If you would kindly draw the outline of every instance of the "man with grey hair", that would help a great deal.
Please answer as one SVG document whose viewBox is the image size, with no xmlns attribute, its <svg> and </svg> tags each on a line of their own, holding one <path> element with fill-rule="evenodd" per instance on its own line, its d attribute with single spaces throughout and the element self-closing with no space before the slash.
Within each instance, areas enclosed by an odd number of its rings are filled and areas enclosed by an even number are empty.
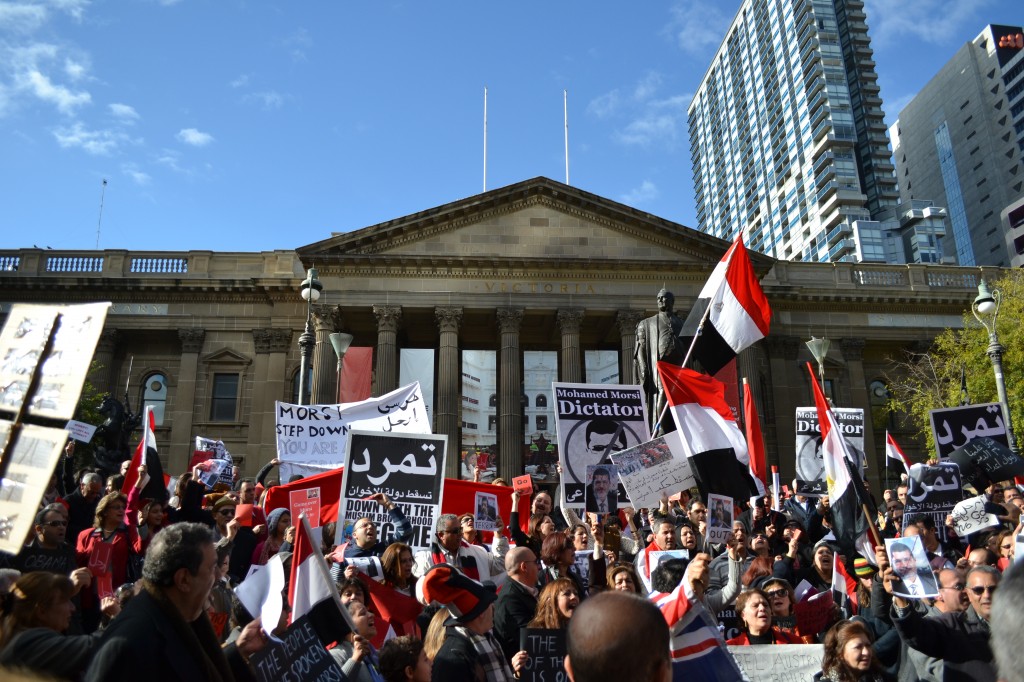
<svg viewBox="0 0 1024 682">
<path fill-rule="evenodd" d="M 265 646 L 267 641 L 261 630 L 258 618 L 245 627 L 236 642 L 222 649 L 206 612 L 207 600 L 216 576 L 217 557 L 211 529 L 201 524 L 183 522 L 171 525 L 155 535 L 148 548 L 143 569 L 143 588 L 104 632 L 96 654 L 86 674 L 86 680 L 145 679 L 151 682 L 159 680 L 246 680 L 254 678 L 246 662 L 249 655 Z"/>
<path fill-rule="evenodd" d="M 95 511 L 103 489 L 103 480 L 96 472 L 86 472 L 81 475 L 78 489 L 69 495 L 65 501 L 68 507 L 68 526 L 66 534 L 70 544 L 74 545 L 80 532 L 87 528 L 92 528 L 94 520 Z"/>
<path fill-rule="evenodd" d="M 416 577 L 423 577 L 431 566 L 445 563 L 455 566 L 467 576 L 479 582 L 491 581 L 499 585 L 506 579 L 504 559 L 508 551 L 508 541 L 500 531 L 495 531 L 491 552 L 481 546 L 472 545 L 462 540 L 462 528 L 457 515 L 448 513 L 440 516 L 435 524 L 436 536 L 429 550 L 423 550 L 416 554 L 413 572 Z"/>
<path fill-rule="evenodd" d="M 1024 682 L 1024 571 L 1019 564 L 1013 564 L 1003 575 L 998 595 L 994 600 L 991 618 L 991 644 L 998 670 L 998 679 L 1002 682 Z"/>
</svg>

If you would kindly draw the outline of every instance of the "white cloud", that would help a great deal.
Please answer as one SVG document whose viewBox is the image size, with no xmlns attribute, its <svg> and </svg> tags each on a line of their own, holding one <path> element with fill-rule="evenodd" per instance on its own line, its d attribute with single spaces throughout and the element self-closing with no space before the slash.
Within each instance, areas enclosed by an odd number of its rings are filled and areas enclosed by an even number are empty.
<svg viewBox="0 0 1024 682">
<path fill-rule="evenodd" d="M 586 111 L 600 118 L 607 118 L 617 112 L 620 104 L 620 98 L 618 90 L 613 90 L 591 100 L 587 107 Z"/>
<path fill-rule="evenodd" d="M 21 75 L 19 79 L 23 87 L 33 93 L 37 98 L 55 105 L 60 112 L 70 115 L 77 108 L 91 102 L 91 95 L 87 92 L 74 92 L 62 85 L 55 84 L 44 74 L 37 70 L 33 70 Z"/>
<path fill-rule="evenodd" d="M 87 71 L 87 66 L 80 62 L 66 57 L 65 61 L 64 70 L 68 77 L 75 81 L 82 79 L 85 75 Z"/>
<path fill-rule="evenodd" d="M 111 114 L 122 122 L 128 124 L 132 124 L 140 118 L 138 113 L 132 106 L 121 103 L 112 103 L 107 106 Z"/>
<path fill-rule="evenodd" d="M 198 147 L 204 146 L 214 141 L 213 136 L 207 133 L 202 132 L 194 128 L 188 128 L 178 131 L 177 138 L 183 143 Z"/>
<path fill-rule="evenodd" d="M 647 102 L 638 116 L 636 117 L 621 130 L 615 134 L 615 139 L 624 145 L 648 146 L 655 143 L 672 147 L 679 139 L 679 130 L 685 123 L 687 107 L 693 96 L 688 94 Z"/>
<path fill-rule="evenodd" d="M 242 74 L 233 80 L 229 83 L 230 87 L 235 88 L 240 88 L 248 85 L 251 77 L 247 74 Z"/>
<path fill-rule="evenodd" d="M 974 0 L 970 3 L 959 0 L 866 0 L 865 6 L 872 42 L 880 46 L 905 46 L 905 38 L 911 38 L 935 45 L 948 44 L 963 25 L 977 24 L 979 33 L 985 22 L 982 18 L 987 7 L 992 4 L 990 0 Z"/>
<path fill-rule="evenodd" d="M 257 92 L 248 94 L 243 98 L 247 101 L 255 101 L 260 103 L 264 109 L 280 109 L 288 97 L 274 91 L 265 91 L 263 92 Z"/>
<path fill-rule="evenodd" d="M 9 32 L 29 33 L 37 29 L 46 21 L 48 13 L 46 8 L 41 5 L 16 2 L 0 2 L 0 27 Z"/>
<path fill-rule="evenodd" d="M 138 186 L 145 186 L 151 183 L 151 175 L 139 170 L 136 164 L 132 163 L 127 163 L 122 165 L 121 169 L 123 173 L 134 181 Z"/>
<path fill-rule="evenodd" d="M 174 150 L 164 149 L 156 159 L 157 163 L 165 166 L 176 172 L 187 173 L 187 170 L 182 167 L 179 162 L 180 158 L 180 154 Z"/>
<path fill-rule="evenodd" d="M 633 98 L 638 101 L 644 101 L 652 97 L 660 86 L 663 78 L 656 72 L 651 72 L 638 82 L 634 89 Z"/>
<path fill-rule="evenodd" d="M 80 148 L 93 155 L 108 155 L 127 139 L 123 133 L 109 130 L 88 130 L 81 122 L 76 122 L 69 127 L 58 128 L 52 132 L 61 148 Z"/>
<path fill-rule="evenodd" d="M 49 3 L 59 10 L 63 11 L 77 20 L 81 20 L 84 13 L 85 8 L 90 4 L 90 0 L 49 0 Z"/>
<path fill-rule="evenodd" d="M 907 93 L 897 97 L 889 97 L 883 107 L 886 114 L 885 118 L 887 127 L 894 123 L 903 109 L 907 106 L 917 93 Z"/>
<path fill-rule="evenodd" d="M 698 0 L 681 0 L 669 9 L 671 18 L 665 28 L 682 50 L 691 54 L 703 56 L 719 47 L 733 17 L 723 12 L 719 4 Z"/>
<path fill-rule="evenodd" d="M 644 180 L 639 187 L 633 189 L 621 196 L 621 202 L 633 206 L 654 200 L 660 196 L 660 192 L 655 184 L 648 180 Z"/>
</svg>

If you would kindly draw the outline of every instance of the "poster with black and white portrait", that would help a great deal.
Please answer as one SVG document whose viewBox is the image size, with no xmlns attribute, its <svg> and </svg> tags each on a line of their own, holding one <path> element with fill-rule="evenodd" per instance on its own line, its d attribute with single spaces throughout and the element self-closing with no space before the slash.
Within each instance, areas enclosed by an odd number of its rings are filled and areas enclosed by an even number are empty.
<svg viewBox="0 0 1024 682">
<path fill-rule="evenodd" d="M 554 382 L 552 386 L 555 408 L 555 422 L 562 474 L 561 481 L 567 506 L 581 509 L 585 505 L 587 482 L 587 466 L 612 465 L 610 454 L 650 441 L 650 432 L 646 417 L 646 402 L 642 387 L 616 384 L 571 384 Z M 624 489 L 620 488 L 618 500 L 624 501 L 627 497 Z"/>
<path fill-rule="evenodd" d="M 820 428 L 816 406 L 796 408 L 796 434 L 795 438 L 797 493 L 805 496 L 816 497 L 827 495 Z M 833 408 L 837 423 L 851 453 L 855 459 L 854 463 L 858 471 L 862 471 L 865 463 L 864 446 L 864 410 L 857 408 Z"/>
</svg>

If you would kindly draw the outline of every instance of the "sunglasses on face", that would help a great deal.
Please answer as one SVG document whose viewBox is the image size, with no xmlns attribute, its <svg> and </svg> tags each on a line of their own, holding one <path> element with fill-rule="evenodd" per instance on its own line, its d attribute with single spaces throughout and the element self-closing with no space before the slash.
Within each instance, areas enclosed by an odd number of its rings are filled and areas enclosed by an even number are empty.
<svg viewBox="0 0 1024 682">
<path fill-rule="evenodd" d="M 965 584 L 958 583 L 950 586 L 944 586 L 940 589 L 951 589 L 960 592 L 965 589 Z"/>
<path fill-rule="evenodd" d="M 788 596 L 788 591 L 784 589 L 780 588 L 780 589 L 771 590 L 766 592 L 767 596 L 771 598 L 778 598 L 784 596 Z"/>
<path fill-rule="evenodd" d="M 994 594 L 998 586 L 992 585 L 994 586 L 979 586 L 969 587 L 968 590 L 976 596 L 980 597 L 984 595 L 987 590 L 990 596 Z"/>
<path fill-rule="evenodd" d="M 55 528 L 58 527 L 65 527 L 69 524 L 67 521 L 59 520 L 49 521 L 44 523 L 43 525 Z"/>
</svg>

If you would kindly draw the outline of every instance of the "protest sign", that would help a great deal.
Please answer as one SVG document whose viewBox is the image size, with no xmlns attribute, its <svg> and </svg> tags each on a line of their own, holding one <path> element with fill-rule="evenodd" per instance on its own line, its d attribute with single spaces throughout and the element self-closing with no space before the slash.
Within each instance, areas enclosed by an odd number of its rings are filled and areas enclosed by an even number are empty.
<svg viewBox="0 0 1024 682">
<path fill-rule="evenodd" d="M 383 539 L 392 534 L 395 528 L 384 507 L 368 497 L 377 493 L 383 493 L 402 510 L 414 528 L 413 538 L 407 543 L 416 550 L 428 549 L 432 541 L 434 523 L 440 512 L 447 444 L 447 435 L 379 433 L 375 431 L 349 430 L 346 448 L 348 453 L 346 465 L 343 471 L 340 497 L 342 502 L 337 525 L 336 544 L 341 544 L 350 539 L 355 521 L 365 516 L 377 523 L 379 537 Z"/>
<path fill-rule="evenodd" d="M 710 494 L 707 501 L 708 513 L 706 536 L 709 543 L 716 544 L 724 543 L 732 537 L 732 528 L 734 507 L 732 497 Z"/>
<path fill-rule="evenodd" d="M 794 604 L 794 612 L 799 631 L 811 633 L 822 632 L 832 619 L 834 599 L 831 591 L 827 589 Z"/>
<path fill-rule="evenodd" d="M 498 507 L 496 495 L 484 492 L 477 492 L 474 499 L 475 519 L 474 523 L 476 528 L 480 530 L 494 531 L 498 529 L 497 511 Z"/>
<path fill-rule="evenodd" d="M 230 472 L 231 462 L 218 459 L 212 458 L 195 465 L 200 469 L 199 477 L 199 481 L 205 485 L 208 491 L 214 487 L 212 486 L 220 484 L 226 468 L 228 472 L 228 478 L 230 481 Z"/>
<path fill-rule="evenodd" d="M 994 483 L 1024 475 L 1024 459 L 1016 455 L 1005 446 L 987 437 L 979 437 L 950 453 L 950 460 L 958 464 L 964 479 L 972 484 L 977 490 L 981 490 Z"/>
<path fill-rule="evenodd" d="M 588 513 L 603 514 L 617 514 L 619 501 L 618 495 L 619 483 L 617 468 L 614 464 L 603 464 L 599 465 L 587 465 L 586 470 L 585 508 Z"/>
<path fill-rule="evenodd" d="M 97 427 L 86 423 L 74 420 L 69 420 L 64 429 L 69 432 L 74 440 L 84 443 L 90 443 L 96 431 Z"/>
<path fill-rule="evenodd" d="M 690 560 L 690 553 L 688 549 L 677 549 L 675 550 L 668 550 L 652 551 L 648 553 L 648 560 L 652 572 L 663 562 L 672 559 Z"/>
<path fill-rule="evenodd" d="M 290 515 L 292 519 L 298 519 L 301 513 L 305 513 L 310 522 L 310 526 L 314 528 L 320 526 L 320 487 L 314 487 L 289 492 L 289 505 Z"/>
<path fill-rule="evenodd" d="M 812 679 L 820 671 L 823 657 L 823 644 L 776 644 L 771 645 L 736 646 L 731 644 L 728 649 L 745 675 L 750 682 L 805 682 Z"/>
<path fill-rule="evenodd" d="M 512 477 L 513 489 L 524 496 L 531 496 L 533 491 L 532 478 L 528 473 L 527 475 Z"/>
<path fill-rule="evenodd" d="M 17 412 L 24 401 L 33 372 L 40 366 L 38 387 L 27 410 L 29 415 L 67 421 L 74 415 L 82 389 L 110 304 L 110 302 L 62 306 L 16 304 L 12 306 L 0 335 L 0 407 Z M 60 321 L 49 356 L 41 357 L 59 313 Z"/>
<path fill-rule="evenodd" d="M 524 666 L 520 679 L 524 682 L 567 682 L 568 678 L 564 668 L 564 661 L 566 654 L 566 629 L 545 629 L 523 628 L 520 632 L 520 649 L 528 653 L 528 658 Z"/>
<path fill-rule="evenodd" d="M 199 451 L 210 452 L 212 457 L 225 460 L 230 460 L 230 454 L 222 440 L 216 440 L 200 436 L 196 436 L 195 441 L 195 450 Z"/>
<path fill-rule="evenodd" d="M 253 527 L 254 509 L 254 504 L 238 504 L 235 510 L 235 514 L 234 518 L 238 520 L 240 526 L 245 527 Z M 298 517 L 294 514 L 292 514 L 293 519 Z"/>
<path fill-rule="evenodd" d="M 3 453 L 9 462 L 4 476 L 0 481 L 0 551 L 17 554 L 33 528 L 35 512 L 39 509 L 40 502 L 50 482 L 52 474 L 61 456 L 69 434 L 64 429 L 48 428 L 25 424 L 12 451 Z M 8 442 L 11 423 L 0 421 L 0 444 Z"/>
<path fill-rule="evenodd" d="M 279 641 L 269 640 L 267 645 L 250 656 L 249 666 L 260 682 L 296 682 L 308 680 L 315 682 L 340 682 L 346 678 L 332 656 L 325 648 L 309 620 L 308 616 L 304 615 L 293 622 L 287 629 Z"/>
<path fill-rule="evenodd" d="M 981 530 L 999 525 L 999 520 L 995 514 L 986 512 L 985 507 L 986 499 L 984 495 L 966 499 L 956 505 L 952 513 L 952 517 L 957 534 L 962 538 Z"/>
<path fill-rule="evenodd" d="M 1004 417 L 1000 403 L 987 403 L 932 410 L 928 413 L 936 446 L 936 453 L 941 458 L 946 458 L 959 448 L 979 437 L 988 437 L 1008 448 L 1008 442 Z"/>
<path fill-rule="evenodd" d="M 681 444 L 679 431 L 673 432 L 611 455 L 611 461 L 617 466 L 621 482 L 626 491 L 633 506 L 637 508 L 650 508 L 659 506 L 661 493 L 668 491 L 676 492 L 696 486 L 696 480 L 690 466 L 689 460 Z"/>
<path fill-rule="evenodd" d="M 576 550 L 574 558 L 574 564 L 579 575 L 583 579 L 585 585 L 589 580 L 590 559 L 593 555 L 593 550 Z"/>
<path fill-rule="evenodd" d="M 912 599 L 938 596 L 938 585 L 928 559 L 920 536 L 910 536 L 896 539 L 888 537 L 885 541 L 885 547 L 894 575 L 892 586 L 894 595 Z"/>
<path fill-rule="evenodd" d="M 384 580 L 383 568 L 379 557 L 375 556 L 345 558 L 342 553 L 336 551 L 335 557 L 335 561 L 339 562 L 343 561 L 356 567 L 357 570 L 375 580 Z"/>
<path fill-rule="evenodd" d="M 429 434 L 431 429 L 424 405 L 419 382 L 400 388 L 385 395 L 356 403 L 306 406 L 277 402 L 275 412 L 277 455 L 281 462 L 281 480 L 288 480 L 294 475 L 308 476 L 341 467 L 345 463 L 347 435 L 351 429 L 388 433 L 408 433 Z"/>
<path fill-rule="evenodd" d="M 817 409 L 813 407 L 796 407 L 796 464 L 797 494 L 814 497 L 819 497 L 827 494 Z M 864 413 L 862 409 L 854 408 L 833 408 L 833 412 L 843 437 L 855 459 L 854 463 L 859 471 L 863 469 L 865 460 L 864 451 Z"/>
<path fill-rule="evenodd" d="M 555 406 L 555 421 L 560 462 L 563 470 L 561 481 L 567 506 L 577 508 L 584 507 L 587 466 L 611 463 L 610 454 L 651 440 L 646 417 L 646 404 L 643 387 L 614 384 L 573 384 L 554 382 L 552 386 Z"/>
<path fill-rule="evenodd" d="M 930 516 L 942 538 L 946 531 L 945 520 L 955 506 L 963 497 L 962 480 L 959 466 L 955 462 L 945 461 L 933 466 L 915 464 L 911 467 L 908 482 L 909 487 L 903 517 L 907 519 L 922 514 Z"/>
</svg>

